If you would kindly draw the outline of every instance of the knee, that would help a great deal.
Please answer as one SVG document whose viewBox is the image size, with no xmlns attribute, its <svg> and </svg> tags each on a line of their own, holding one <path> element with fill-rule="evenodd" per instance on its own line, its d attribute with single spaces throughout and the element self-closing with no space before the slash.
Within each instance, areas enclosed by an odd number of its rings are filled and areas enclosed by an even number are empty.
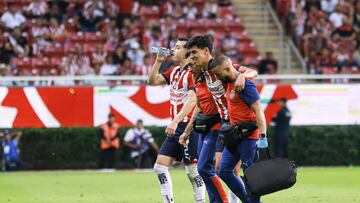
<svg viewBox="0 0 360 203">
<path fill-rule="evenodd" d="M 218 174 L 221 179 L 225 181 L 226 180 L 229 178 L 232 172 L 233 171 L 229 171 L 224 169 L 220 167 L 219 172 Z"/>
</svg>

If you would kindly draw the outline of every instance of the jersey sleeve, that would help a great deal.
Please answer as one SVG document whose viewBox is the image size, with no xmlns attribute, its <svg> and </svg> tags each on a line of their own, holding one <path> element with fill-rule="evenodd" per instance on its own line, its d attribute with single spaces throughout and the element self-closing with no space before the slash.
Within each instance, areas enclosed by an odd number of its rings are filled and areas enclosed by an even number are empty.
<svg viewBox="0 0 360 203">
<path fill-rule="evenodd" d="M 170 84 L 170 76 L 173 70 L 173 67 L 170 68 L 166 71 L 161 74 L 164 78 L 166 80 L 167 84 Z"/>
<path fill-rule="evenodd" d="M 195 85 L 192 72 L 189 72 L 188 77 L 188 90 L 195 90 Z"/>
<path fill-rule="evenodd" d="M 243 99 L 247 105 L 251 106 L 253 104 L 258 100 L 260 99 L 260 97 L 257 89 L 255 84 L 251 81 L 250 80 L 246 80 L 245 83 L 245 89 L 240 92 L 240 96 L 242 100 Z"/>
</svg>

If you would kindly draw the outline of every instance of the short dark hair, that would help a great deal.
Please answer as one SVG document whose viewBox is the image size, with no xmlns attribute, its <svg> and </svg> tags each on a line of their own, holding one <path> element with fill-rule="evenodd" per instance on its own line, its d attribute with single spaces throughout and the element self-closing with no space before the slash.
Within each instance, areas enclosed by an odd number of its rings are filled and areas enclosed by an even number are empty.
<svg viewBox="0 0 360 203">
<path fill-rule="evenodd" d="M 108 116 L 108 118 L 111 118 L 116 116 L 112 113 L 109 113 Z"/>
<path fill-rule="evenodd" d="M 186 42 L 184 46 L 182 47 L 185 48 L 186 48 L 186 45 L 189 40 L 189 39 L 184 37 L 180 37 L 179 36 L 178 41 L 182 41 Z"/>
<path fill-rule="evenodd" d="M 213 39 L 211 35 L 207 34 L 203 35 L 198 35 L 190 38 L 186 45 L 186 48 L 189 49 L 195 46 L 196 46 L 201 49 L 208 48 L 210 52 L 212 52 L 213 46 Z"/>
<path fill-rule="evenodd" d="M 215 57 L 210 61 L 208 66 L 208 70 L 210 70 L 216 67 L 217 66 L 222 65 L 227 59 L 228 61 L 228 57 L 222 54 L 217 54 L 219 55 L 215 55 Z"/>
<path fill-rule="evenodd" d="M 143 120 L 141 119 L 139 119 L 135 122 L 138 123 L 143 123 Z"/>
</svg>

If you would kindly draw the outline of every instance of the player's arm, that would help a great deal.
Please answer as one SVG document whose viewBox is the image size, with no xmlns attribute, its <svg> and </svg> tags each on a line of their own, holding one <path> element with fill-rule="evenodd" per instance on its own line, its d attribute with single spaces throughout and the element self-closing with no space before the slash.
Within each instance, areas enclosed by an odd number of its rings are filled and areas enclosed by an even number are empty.
<svg viewBox="0 0 360 203">
<path fill-rule="evenodd" d="M 256 116 L 256 121 L 259 131 L 260 129 L 260 134 L 265 134 L 266 136 L 266 122 L 265 115 L 262 109 L 261 110 L 260 100 L 258 100 L 252 104 L 251 107 L 254 112 L 255 112 Z"/>
<path fill-rule="evenodd" d="M 239 74 L 236 79 L 235 84 L 235 89 L 236 91 L 240 91 L 244 89 L 245 87 L 245 80 L 247 79 L 251 79 L 249 80 L 255 79 L 258 75 L 257 71 L 254 70 L 250 68 L 248 68 L 244 66 L 240 66 L 239 70 Z"/>
<path fill-rule="evenodd" d="M 183 133 L 180 137 L 179 139 L 179 143 L 183 145 L 186 145 L 186 141 L 187 141 L 190 134 L 193 129 L 193 123 L 197 114 L 200 112 L 200 107 L 199 102 L 196 98 L 196 105 L 192 114 L 192 116 Z"/>
<path fill-rule="evenodd" d="M 161 74 L 159 72 L 160 67 L 162 63 L 166 60 L 166 56 L 161 56 L 158 54 L 155 62 L 150 72 L 147 83 L 150 85 L 154 86 L 159 85 L 163 85 L 168 83 L 169 82 L 165 80 L 167 79 Z"/>
<path fill-rule="evenodd" d="M 258 72 L 255 70 L 244 66 L 240 66 L 239 71 L 242 75 L 244 75 L 245 78 L 248 79 L 252 80 L 258 77 Z"/>
<path fill-rule="evenodd" d="M 189 90 L 187 94 L 188 94 L 187 100 L 185 102 L 181 110 L 175 117 L 173 120 L 166 129 L 166 133 L 169 135 L 174 135 L 178 124 L 179 123 L 192 111 L 195 105 L 196 101 L 196 95 L 194 91 L 195 90 Z"/>
</svg>

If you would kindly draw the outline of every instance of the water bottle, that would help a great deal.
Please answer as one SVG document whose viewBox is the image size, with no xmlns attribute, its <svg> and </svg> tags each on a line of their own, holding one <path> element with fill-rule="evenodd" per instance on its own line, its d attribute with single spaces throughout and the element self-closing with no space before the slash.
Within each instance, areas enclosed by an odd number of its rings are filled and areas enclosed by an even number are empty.
<svg viewBox="0 0 360 203">
<path fill-rule="evenodd" d="M 161 56 L 169 56 L 173 55 L 173 51 L 172 50 L 160 47 L 151 47 L 150 52 L 156 54 L 160 53 L 158 54 Z"/>
</svg>

